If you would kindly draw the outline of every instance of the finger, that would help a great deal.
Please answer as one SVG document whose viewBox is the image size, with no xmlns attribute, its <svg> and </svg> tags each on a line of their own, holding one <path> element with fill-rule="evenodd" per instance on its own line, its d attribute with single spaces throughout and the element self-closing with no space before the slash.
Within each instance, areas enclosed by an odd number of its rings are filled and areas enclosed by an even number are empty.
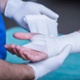
<svg viewBox="0 0 80 80">
<path fill-rule="evenodd" d="M 42 5 L 40 7 L 41 10 L 40 10 L 42 14 L 46 15 L 51 18 L 57 20 L 59 17 L 60 16 L 48 8 Z"/>
<path fill-rule="evenodd" d="M 19 57 L 21 56 L 19 55 L 18 54 L 18 53 L 16 49 L 16 45 L 15 44 L 11 44 L 10 46 L 13 52 Z"/>
<path fill-rule="evenodd" d="M 20 46 L 17 46 L 15 47 L 16 51 L 16 55 L 19 57 L 21 57 L 20 52 L 20 48 L 21 50 Z"/>
<path fill-rule="evenodd" d="M 16 45 L 15 44 L 11 44 L 10 46 L 14 53 L 16 53 L 16 48 L 15 50 Z"/>
<path fill-rule="evenodd" d="M 25 57 L 23 53 L 25 49 L 26 48 L 20 47 L 22 46 L 17 46 L 16 48 L 17 52 L 17 56 L 18 55 L 24 59 L 25 60 L 27 60 L 27 58 Z"/>
<path fill-rule="evenodd" d="M 25 57 L 26 57 L 32 62 L 34 62 L 46 59 L 48 56 L 46 53 L 44 53 L 34 50 L 27 51 L 29 50 L 25 51 L 24 52 Z"/>
<path fill-rule="evenodd" d="M 9 47 L 11 46 L 6 44 L 5 47 L 10 53 L 15 54 L 14 51 L 12 51 L 11 47 Z"/>
<path fill-rule="evenodd" d="M 31 55 L 31 51 L 25 50 L 24 53 L 24 57 L 25 55 L 26 59 L 33 61 L 31 60 L 32 58 L 30 57 L 34 55 L 35 54 Z"/>
<path fill-rule="evenodd" d="M 16 54 L 16 48 L 15 50 L 16 45 L 14 44 L 10 44 L 11 51 L 15 53 L 13 54 Z"/>
<path fill-rule="evenodd" d="M 29 40 L 34 36 L 38 34 L 39 33 L 30 33 L 26 34 L 28 33 L 19 32 L 17 34 L 16 32 L 13 36 L 18 39 L 23 40 Z"/>
</svg>

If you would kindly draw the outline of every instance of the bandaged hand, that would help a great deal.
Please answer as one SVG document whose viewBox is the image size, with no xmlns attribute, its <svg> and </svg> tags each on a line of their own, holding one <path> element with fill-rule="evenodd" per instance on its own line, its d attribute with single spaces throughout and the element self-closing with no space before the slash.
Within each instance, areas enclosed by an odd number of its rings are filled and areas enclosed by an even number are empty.
<svg viewBox="0 0 80 80">
<path fill-rule="evenodd" d="M 6 49 L 9 51 L 10 53 L 15 54 L 19 57 L 23 58 L 24 60 L 31 60 L 32 62 L 38 61 L 43 59 L 46 59 L 48 57 L 47 54 L 44 53 L 44 52 L 39 52 L 40 51 L 33 50 L 29 48 L 26 48 L 22 46 L 16 45 L 15 44 L 11 44 L 9 45 L 7 44 L 5 46 Z M 20 33 L 16 33 L 14 35 L 15 38 L 19 39 L 19 40 L 24 40 L 25 39 L 25 40 L 30 40 L 33 36 L 38 35 L 36 33 L 29 33 L 29 34 L 26 34 L 26 33 L 21 33 L 21 32 Z M 28 54 L 27 55 L 25 54 L 27 52 Z M 34 54 L 38 56 L 34 56 Z M 33 47 L 35 47 L 33 46 Z M 33 55 L 32 55 L 33 54 Z M 38 54 L 38 55 L 37 54 Z M 28 55 L 28 56 L 27 55 Z"/>
<path fill-rule="evenodd" d="M 32 2 L 24 2 L 21 0 L 8 0 L 5 10 L 5 14 L 4 12 L 5 16 L 6 16 L 10 18 L 13 18 L 19 25 L 28 30 L 29 28 L 28 27 L 23 20 L 24 16 L 27 15 L 36 15 L 34 14 L 39 15 L 43 14 L 55 20 L 57 20 L 58 16 L 59 18 L 58 14 L 57 14 L 51 10 L 41 4 L 36 3 Z"/>
<path fill-rule="evenodd" d="M 23 47 L 27 48 L 41 52 L 46 53 L 47 54 L 47 58 L 50 57 L 58 55 L 61 51 L 66 45 L 71 45 L 72 46 L 71 53 L 80 52 L 80 33 L 78 32 L 74 32 L 72 33 L 67 35 L 59 36 L 61 37 L 52 38 L 48 38 L 43 35 L 37 35 L 33 37 L 29 40 L 31 40 L 31 43 L 24 45 Z M 31 56 L 30 58 L 30 53 L 29 55 L 26 51 L 25 54 L 27 56 L 29 56 L 30 60 L 34 61 L 31 59 L 32 56 L 35 56 L 35 54 L 31 54 Z M 37 57 L 38 54 L 36 54 L 36 58 Z M 35 61 L 39 61 L 36 59 L 35 59 Z M 45 59 L 44 56 L 43 59 Z M 41 60 L 40 58 L 39 60 Z"/>
<path fill-rule="evenodd" d="M 28 65 L 33 68 L 32 69 L 34 70 L 34 76 L 35 76 L 35 79 L 34 80 L 40 79 L 39 78 L 43 77 L 45 75 L 53 71 L 54 71 L 59 68 L 64 62 L 67 57 L 68 57 L 69 53 L 70 53 L 71 49 L 72 48 L 71 45 L 68 45 L 63 48 L 62 51 L 59 53 L 59 55 L 56 56 L 53 56 L 54 57 L 48 58 L 48 59 L 34 63 L 30 63 L 26 65 Z M 7 46 L 8 48 L 7 48 L 9 51 L 14 51 L 14 52 L 17 51 L 16 47 L 13 46 L 13 47 L 10 48 L 10 46 Z M 38 53 L 35 51 L 35 53 Z M 35 56 L 33 57 L 35 59 Z M 18 53 L 18 52 L 15 52 Z M 27 37 L 28 38 L 28 37 Z M 13 48 L 14 47 L 14 48 Z M 12 50 L 11 49 L 12 49 Z M 34 53 L 33 54 L 34 54 Z"/>
<path fill-rule="evenodd" d="M 43 35 L 39 35 L 38 33 L 38 35 L 34 34 L 18 33 L 16 33 L 15 36 L 16 38 L 24 40 L 22 39 L 26 39 L 27 40 L 28 39 L 32 41 L 28 44 L 22 46 L 25 48 L 23 49 L 20 48 L 17 50 L 22 52 L 17 54 L 22 55 L 24 55 L 26 58 L 27 60 L 27 58 L 33 62 L 38 61 L 45 59 L 49 57 L 52 57 L 58 55 L 61 51 L 66 45 L 71 45 L 72 47 L 71 52 L 80 52 L 80 47 L 79 49 L 80 45 L 80 40 L 79 42 L 80 38 L 80 33 L 76 32 L 66 35 L 64 35 L 59 37 L 53 38 L 49 38 L 48 36 L 48 38 Z M 22 36 L 24 37 L 21 37 Z"/>
<path fill-rule="evenodd" d="M 30 63 L 26 65 L 29 65 L 30 66 L 30 68 L 31 66 L 34 71 L 34 76 L 35 76 L 34 80 L 37 80 L 47 74 L 51 72 L 56 70 L 57 69 L 63 64 L 65 60 L 68 56 L 70 52 L 72 47 L 70 46 L 72 45 L 69 45 L 65 46 L 59 54 L 60 55 L 54 56 L 45 60 L 34 63 Z M 9 45 L 11 46 L 7 45 L 6 44 L 6 48 L 9 50 L 7 51 L 14 52 L 19 56 L 18 53 L 20 52 L 21 54 L 21 51 L 22 47 L 20 50 L 16 49 L 20 46 L 11 45 L 13 46 Z M 35 53 L 33 53 L 32 49 L 30 52 L 32 52 L 32 54 L 35 54 L 36 53 L 37 54 L 36 50 Z M 23 57 L 24 57 L 22 53 L 21 55 Z M 35 60 L 35 55 L 33 57 Z M 39 52 L 38 52 L 39 54 L 41 53 Z M 28 36 L 27 39 L 29 38 Z M 44 54 L 43 52 L 42 54 Z M 25 50 L 26 50 L 26 49 L 25 48 Z"/>
</svg>

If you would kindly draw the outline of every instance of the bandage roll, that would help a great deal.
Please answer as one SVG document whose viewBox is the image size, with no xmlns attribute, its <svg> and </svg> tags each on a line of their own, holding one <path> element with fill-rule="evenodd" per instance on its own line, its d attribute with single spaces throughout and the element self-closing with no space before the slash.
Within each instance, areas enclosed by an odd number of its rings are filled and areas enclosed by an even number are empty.
<svg viewBox="0 0 80 80">
<path fill-rule="evenodd" d="M 29 28 L 32 33 L 39 33 L 45 35 L 47 37 L 56 37 L 58 34 L 57 28 L 58 24 L 56 21 L 56 20 L 51 19 L 44 15 L 28 15 L 24 17 L 24 21 L 28 24 Z"/>
</svg>

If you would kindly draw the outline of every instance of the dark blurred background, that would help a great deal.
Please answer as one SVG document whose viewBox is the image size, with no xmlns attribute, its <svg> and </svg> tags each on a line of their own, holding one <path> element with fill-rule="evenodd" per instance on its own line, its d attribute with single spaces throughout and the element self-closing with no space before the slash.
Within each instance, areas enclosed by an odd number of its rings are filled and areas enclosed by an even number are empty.
<svg viewBox="0 0 80 80">
<path fill-rule="evenodd" d="M 64 34 L 72 32 L 76 30 L 80 29 L 80 1 L 78 0 L 35 0 L 33 1 L 37 1 L 37 2 L 42 4 L 53 10 L 55 12 L 59 14 L 60 16 L 58 21 L 59 23 L 58 29 L 60 34 L 61 33 Z M 3 16 L 7 29 L 9 29 L 11 27 L 17 26 L 17 24 L 12 20 L 8 19 Z"/>
</svg>

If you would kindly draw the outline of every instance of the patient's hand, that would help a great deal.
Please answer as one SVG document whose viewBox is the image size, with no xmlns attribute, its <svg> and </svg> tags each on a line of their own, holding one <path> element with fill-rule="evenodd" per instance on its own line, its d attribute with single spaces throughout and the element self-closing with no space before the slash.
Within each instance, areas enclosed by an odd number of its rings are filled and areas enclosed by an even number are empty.
<svg viewBox="0 0 80 80">
<path fill-rule="evenodd" d="M 48 55 L 46 53 L 34 50 L 20 46 L 18 46 L 14 44 L 9 44 L 11 45 L 5 45 L 5 48 L 10 52 L 13 54 L 15 54 L 20 57 L 24 59 L 25 60 L 29 60 L 33 62 L 39 61 L 44 59 L 48 58 Z M 18 39 L 24 40 L 25 38 L 27 40 L 31 38 L 35 35 L 37 34 L 29 33 L 30 34 L 22 33 L 17 33 L 13 35 L 15 36 L 14 37 Z"/>
</svg>

